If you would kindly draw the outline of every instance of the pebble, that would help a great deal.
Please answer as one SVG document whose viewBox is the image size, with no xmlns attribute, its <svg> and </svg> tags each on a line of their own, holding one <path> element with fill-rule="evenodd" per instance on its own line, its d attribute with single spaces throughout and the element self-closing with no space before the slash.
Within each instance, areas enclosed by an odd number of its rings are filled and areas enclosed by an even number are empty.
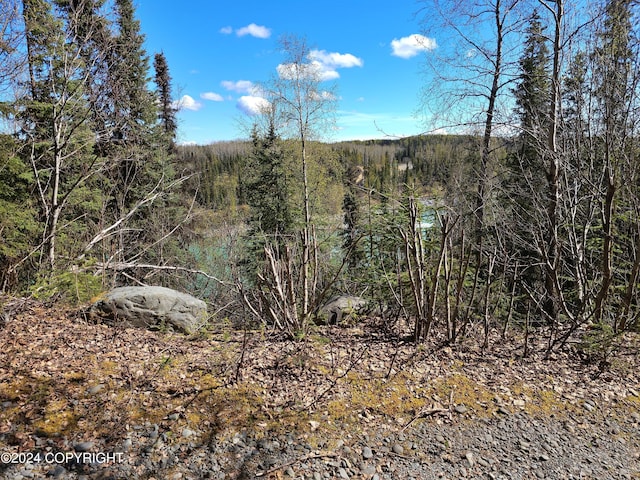
<svg viewBox="0 0 640 480">
<path fill-rule="evenodd" d="M 61 465 L 56 465 L 53 469 L 49 470 L 46 475 L 52 477 L 57 478 L 62 477 L 62 476 L 67 474 L 67 470 Z"/>
<path fill-rule="evenodd" d="M 122 451 L 124 452 L 128 452 L 130 449 L 132 445 L 132 441 L 131 438 L 126 438 L 122 444 Z"/>
<path fill-rule="evenodd" d="M 454 409 L 457 413 L 462 414 L 466 413 L 468 410 L 466 406 L 462 404 L 458 404 L 460 405 L 456 405 L 456 406 Z"/>
<path fill-rule="evenodd" d="M 76 443 L 73 447 L 75 451 L 80 452 L 87 452 L 93 448 L 95 442 L 87 441 L 86 442 L 82 442 Z"/>
<path fill-rule="evenodd" d="M 470 467 L 473 467 L 475 463 L 474 456 L 472 452 L 467 452 L 465 455 L 465 457 Z"/>
<path fill-rule="evenodd" d="M 467 421 L 435 417 L 424 421 L 420 427 L 403 431 L 372 427 L 366 434 L 352 433 L 337 442 L 334 438 L 315 439 L 313 443 L 295 435 L 258 433 L 250 429 L 200 445 L 198 438 L 207 432 L 183 427 L 176 438 L 168 434 L 169 425 L 129 425 L 123 437 L 110 446 L 99 440 L 77 442 L 39 437 L 39 451 L 127 451 L 124 461 L 107 466 L 82 465 L 83 471 L 76 471 L 74 466 L 30 464 L 11 466 L 1 473 L 8 480 L 24 480 L 34 478 L 71 478 L 93 480 L 103 472 L 111 478 L 227 478 L 239 468 L 247 468 L 248 475 L 281 466 L 280 475 L 297 480 L 320 480 L 360 478 L 383 480 L 394 478 L 412 479 L 437 478 L 452 480 L 457 478 L 530 479 L 555 478 L 573 480 L 583 477 L 619 480 L 635 478 L 640 472 L 638 451 L 640 435 L 636 425 L 629 422 L 634 412 L 627 412 L 626 422 L 610 420 L 608 424 L 598 423 L 583 410 L 584 418 L 577 414 L 569 420 L 560 421 L 552 417 L 535 418 L 524 412 Z M 616 436 L 625 438 L 627 442 L 609 441 L 614 431 Z M 291 460 L 309 455 L 304 460 L 292 465 Z M 331 452 L 337 456 L 314 456 L 322 452 Z M 410 460 L 403 456 L 410 450 Z M 0 441 L 6 441 L 0 434 Z"/>
<path fill-rule="evenodd" d="M 103 384 L 99 384 L 89 388 L 87 391 L 88 393 L 93 395 L 98 393 L 103 389 L 105 385 Z"/>
</svg>

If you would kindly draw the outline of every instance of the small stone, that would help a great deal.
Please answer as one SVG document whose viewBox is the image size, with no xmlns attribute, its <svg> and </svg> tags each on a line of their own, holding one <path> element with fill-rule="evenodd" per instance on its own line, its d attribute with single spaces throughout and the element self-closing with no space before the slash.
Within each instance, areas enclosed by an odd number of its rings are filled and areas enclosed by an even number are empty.
<svg viewBox="0 0 640 480">
<path fill-rule="evenodd" d="M 128 452 L 130 449 L 132 445 L 132 441 L 130 438 L 126 438 L 122 444 L 122 449 L 124 452 Z"/>
<path fill-rule="evenodd" d="M 180 416 L 180 414 L 178 413 L 173 413 L 168 416 L 169 421 L 170 420 L 178 420 Z"/>
<path fill-rule="evenodd" d="M 92 394 L 96 394 L 99 392 L 104 388 L 104 384 L 98 384 L 88 389 L 88 393 L 94 395 Z"/>
<path fill-rule="evenodd" d="M 392 451 L 397 454 L 401 455 L 404 453 L 404 449 L 402 445 L 398 444 L 394 444 L 392 448 Z"/>
<path fill-rule="evenodd" d="M 196 432 L 188 428 L 184 428 L 182 432 L 182 436 L 186 438 L 196 435 Z"/>
<path fill-rule="evenodd" d="M 363 448 L 362 455 L 364 459 L 369 459 L 373 457 L 373 453 L 370 447 L 366 446 Z"/>
<path fill-rule="evenodd" d="M 435 440 L 440 443 L 445 444 L 446 440 L 445 439 L 442 435 L 436 435 Z"/>
<path fill-rule="evenodd" d="M 466 413 L 468 409 L 467 408 L 465 405 L 461 404 L 457 405 L 456 406 L 454 409 L 458 414 L 462 414 Z"/>
<path fill-rule="evenodd" d="M 93 449 L 94 443 L 92 442 L 88 441 L 86 442 L 82 442 L 75 444 L 74 445 L 74 450 L 78 452 L 88 452 L 92 447 Z"/>
<path fill-rule="evenodd" d="M 377 473 L 374 466 L 372 465 L 366 465 L 361 467 L 361 473 L 364 475 L 368 476 L 369 478 Z"/>
<path fill-rule="evenodd" d="M 295 477 L 295 473 L 293 469 L 290 467 L 286 469 L 285 474 L 290 477 Z"/>
<path fill-rule="evenodd" d="M 46 475 L 54 478 L 63 477 L 67 472 L 65 468 L 61 465 L 57 465 L 56 467 L 51 470 L 48 471 Z"/>
<path fill-rule="evenodd" d="M 550 457 L 548 456 L 549 455 L 543 454 L 539 456 L 540 460 L 545 461 L 545 462 L 550 460 Z"/>
<path fill-rule="evenodd" d="M 350 478 L 345 469 L 343 468 L 339 468 L 338 471 L 340 478 L 348 480 Z"/>
<path fill-rule="evenodd" d="M 471 452 L 467 452 L 465 455 L 465 457 L 470 467 L 473 467 L 475 462 L 473 453 Z"/>
<path fill-rule="evenodd" d="M 505 415 L 509 415 L 510 413 L 509 411 L 502 407 L 499 407 L 497 411 L 500 414 Z"/>
</svg>

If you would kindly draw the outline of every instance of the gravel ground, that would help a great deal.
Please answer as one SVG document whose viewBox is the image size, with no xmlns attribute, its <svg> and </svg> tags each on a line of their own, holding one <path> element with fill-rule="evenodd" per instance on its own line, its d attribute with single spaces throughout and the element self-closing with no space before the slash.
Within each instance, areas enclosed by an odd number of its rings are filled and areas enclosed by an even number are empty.
<svg viewBox="0 0 640 480">
<path fill-rule="evenodd" d="M 518 339 L 494 339 L 486 352 L 470 341 L 455 348 L 423 348 L 380 333 L 375 324 L 349 329 L 329 327 L 317 330 L 307 342 L 291 342 L 234 332 L 187 337 L 130 329 L 119 329 L 88 323 L 73 312 L 34 304 L 28 305 L 0 329 L 0 479 L 52 478 L 71 479 L 348 479 L 640 479 L 640 396 L 638 336 L 631 337 L 628 350 L 620 350 L 607 369 L 584 363 L 568 350 L 544 358 L 544 337 L 531 342 L 530 355 L 524 359 Z"/>
<path fill-rule="evenodd" d="M 355 435 L 345 432 L 343 437 L 310 445 L 290 434 L 267 438 L 245 431 L 223 441 L 201 442 L 198 432 L 183 429 L 179 443 L 158 429 L 158 424 L 130 428 L 130 434 L 120 445 L 110 446 L 89 441 L 67 446 L 70 452 L 120 452 L 119 461 L 103 463 L 87 454 L 77 462 L 73 459 L 63 463 L 23 463 L 0 467 L 0 477 L 12 480 L 35 478 L 106 479 L 148 478 L 165 479 L 251 479 L 255 478 L 344 479 L 627 479 L 640 478 L 640 414 L 632 412 L 619 418 L 605 418 L 596 412 L 562 419 L 535 417 L 525 413 L 499 414 L 491 418 L 474 418 L 458 412 L 436 418 L 419 419 L 405 429 L 384 424 Z M 55 452 L 47 448 L 47 440 L 42 439 L 42 446 L 33 452 Z"/>
</svg>

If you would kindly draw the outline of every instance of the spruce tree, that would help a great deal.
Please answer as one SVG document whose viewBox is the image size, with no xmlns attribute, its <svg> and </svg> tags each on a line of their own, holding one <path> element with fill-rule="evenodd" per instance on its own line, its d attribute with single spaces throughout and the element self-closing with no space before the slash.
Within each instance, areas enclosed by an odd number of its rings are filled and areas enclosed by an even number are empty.
<svg viewBox="0 0 640 480">
<path fill-rule="evenodd" d="M 512 217 L 512 229 L 509 236 L 511 242 L 510 249 L 517 254 L 517 263 L 521 269 L 518 275 L 519 286 L 515 290 L 519 295 L 520 302 L 516 306 L 516 311 L 524 315 L 528 308 L 528 295 L 539 287 L 544 276 L 541 266 L 543 260 L 540 256 L 536 239 L 538 239 L 542 220 L 539 215 L 545 210 L 546 190 L 544 157 L 550 86 L 549 63 L 549 52 L 544 26 L 538 12 L 534 11 L 530 17 L 521 58 L 519 62 L 520 71 L 517 84 L 513 91 L 520 130 L 515 149 L 507 160 L 507 177 L 503 183 Z"/>
<path fill-rule="evenodd" d="M 284 247 L 288 238 L 293 234 L 294 216 L 289 191 L 289 177 L 285 165 L 285 156 L 280 138 L 276 135 L 275 127 L 271 121 L 266 135 L 261 135 L 255 127 L 252 132 L 252 149 L 247 168 L 247 180 L 245 186 L 246 198 L 250 209 L 248 238 L 250 247 L 250 257 L 247 261 L 251 268 L 249 273 L 254 272 L 262 257 L 265 244 L 270 243 L 279 251 Z"/>
<path fill-rule="evenodd" d="M 171 93 L 171 77 L 169 73 L 169 68 L 164 53 L 156 53 L 154 57 L 155 81 L 157 89 L 157 94 L 159 102 L 159 117 L 163 131 L 171 147 L 173 146 L 177 131 L 176 109 L 174 106 Z"/>
<path fill-rule="evenodd" d="M 89 106 L 86 100 L 87 74 L 79 51 L 80 45 L 75 40 L 70 24 L 64 17 L 56 14 L 49 3 L 39 0 L 23 0 L 23 11 L 28 57 L 30 92 L 25 98 L 19 116 L 22 132 L 28 143 L 23 152 L 34 173 L 34 190 L 40 206 L 40 219 L 43 224 L 42 242 L 43 252 L 43 270 L 51 274 L 58 267 L 59 247 L 74 249 L 73 242 L 67 241 L 62 242 L 60 238 L 78 238 L 73 232 L 73 228 L 78 228 L 78 223 L 73 221 L 79 214 L 90 220 L 96 208 L 95 198 L 101 194 L 90 188 L 86 182 L 94 173 L 95 158 L 92 153 L 94 137 L 85 120 L 89 117 Z M 61 224 L 67 225 L 61 230 Z"/>
</svg>

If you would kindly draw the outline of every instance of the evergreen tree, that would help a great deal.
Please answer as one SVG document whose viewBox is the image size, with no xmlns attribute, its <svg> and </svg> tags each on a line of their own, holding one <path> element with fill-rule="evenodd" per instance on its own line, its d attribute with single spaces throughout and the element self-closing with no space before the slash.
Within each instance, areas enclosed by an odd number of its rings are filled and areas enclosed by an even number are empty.
<svg viewBox="0 0 640 480">
<path fill-rule="evenodd" d="M 636 57 L 633 47 L 637 40 L 633 27 L 632 6 L 635 2 L 631 0 L 608 0 L 604 10 L 604 21 L 598 32 L 599 44 L 595 51 L 596 100 L 599 107 L 599 132 L 602 139 L 602 174 L 603 184 L 600 189 L 606 193 L 600 197 L 602 217 L 602 252 L 600 262 L 601 283 L 595 300 L 594 317 L 597 322 L 605 319 L 605 313 L 613 311 L 607 305 L 615 285 L 614 270 L 618 270 L 617 277 L 625 279 L 635 286 L 639 261 L 637 249 L 633 246 L 639 239 L 635 221 L 628 222 L 629 211 L 637 210 L 638 192 L 634 185 L 638 178 L 637 163 L 631 123 L 635 120 L 630 117 L 637 97 L 638 74 L 634 71 L 633 62 Z M 629 287 L 624 297 L 622 310 L 628 309 L 634 287 Z M 616 329 L 618 322 L 609 318 L 608 322 Z M 622 188 L 627 189 L 627 194 L 621 199 Z"/>
<path fill-rule="evenodd" d="M 540 238 L 541 219 L 539 214 L 544 213 L 547 187 L 544 174 L 545 170 L 544 159 L 546 132 L 548 122 L 549 96 L 551 81 L 549 71 L 549 51 L 544 26 L 538 12 L 534 10 L 529 20 L 522 56 L 519 61 L 520 71 L 517 84 L 513 91 L 520 128 L 516 150 L 509 155 L 507 162 L 507 176 L 503 183 L 511 213 L 506 216 L 511 217 L 510 250 L 517 253 L 517 263 L 523 268 L 518 275 L 519 286 L 515 290 L 522 302 L 516 303 L 516 311 L 524 315 L 527 310 L 528 295 L 540 286 L 540 282 L 544 277 L 542 267 L 543 260 L 539 254 L 539 245 L 535 245 Z"/>
<path fill-rule="evenodd" d="M 545 28 L 537 11 L 534 11 L 529 22 L 522 56 L 519 62 L 520 68 L 519 80 L 514 92 L 516 104 L 516 110 L 520 123 L 520 135 L 521 155 L 527 167 L 533 169 L 541 167 L 540 158 L 544 140 L 548 115 L 549 94 L 550 88 L 549 63 L 549 51 L 545 34 Z"/>
<path fill-rule="evenodd" d="M 24 150 L 34 173 L 35 188 L 40 208 L 40 219 L 43 225 L 42 243 L 48 274 L 56 269 L 58 257 L 58 247 L 73 248 L 72 242 L 59 242 L 61 236 L 71 234 L 70 226 L 62 233 L 60 226 L 66 214 L 72 220 L 75 208 L 84 203 L 82 215 L 91 218 L 91 210 L 96 208 L 95 197 L 100 193 L 87 188 L 86 181 L 92 176 L 96 158 L 91 154 L 94 138 L 86 123 L 89 113 L 89 107 L 85 96 L 87 81 L 86 70 L 70 27 L 63 17 L 58 17 L 47 2 L 39 0 L 24 0 L 23 4 L 30 84 L 30 93 L 25 99 L 19 115 L 22 132 L 30 144 Z"/>
<path fill-rule="evenodd" d="M 263 249 L 266 243 L 276 246 L 279 251 L 283 247 L 293 232 L 294 220 L 289 190 L 289 177 L 285 164 L 285 156 L 281 142 L 275 131 L 275 127 L 271 121 L 266 135 L 261 136 L 255 127 L 252 132 L 252 147 L 247 170 L 247 180 L 245 186 L 247 202 L 250 208 L 248 239 L 251 247 L 248 262 L 253 269 L 258 265 L 263 254 Z"/>
<path fill-rule="evenodd" d="M 155 81 L 157 88 L 157 92 L 159 103 L 159 116 L 162 128 L 172 148 L 175 139 L 177 130 L 176 109 L 173 104 L 171 92 L 171 79 L 168 66 L 165 55 L 161 52 L 156 54 L 154 58 Z"/>
<path fill-rule="evenodd" d="M 3 133 L 0 138 L 0 291 L 5 291 L 10 288 L 15 288 L 21 279 L 16 269 L 16 265 L 27 255 L 33 247 L 40 227 L 36 221 L 37 213 L 30 195 L 30 189 L 33 184 L 33 176 L 29 167 L 17 154 L 18 145 L 14 138 Z"/>
<path fill-rule="evenodd" d="M 135 17 L 135 11 L 132 0 L 115 0 L 117 33 L 114 40 L 113 58 L 110 68 L 110 86 L 115 116 L 114 120 L 117 131 L 115 140 L 121 140 L 130 145 L 142 145 L 150 136 L 150 128 L 156 123 L 156 109 L 153 96 L 147 87 L 149 71 L 149 59 L 143 47 L 144 41 L 144 36 L 140 31 L 140 23 Z"/>
</svg>

